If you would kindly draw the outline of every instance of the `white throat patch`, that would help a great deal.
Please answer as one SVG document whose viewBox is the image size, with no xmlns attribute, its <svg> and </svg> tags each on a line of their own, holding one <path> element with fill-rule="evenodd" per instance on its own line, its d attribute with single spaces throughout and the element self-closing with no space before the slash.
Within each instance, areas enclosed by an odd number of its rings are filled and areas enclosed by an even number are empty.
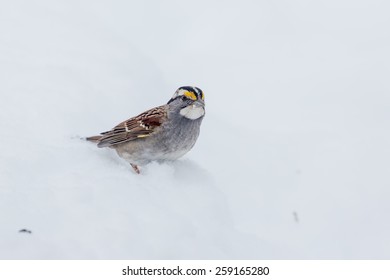
<svg viewBox="0 0 390 280">
<path fill-rule="evenodd" d="M 205 115 L 205 111 L 203 107 L 201 107 L 193 105 L 190 105 L 180 110 L 180 114 L 185 117 L 192 120 L 195 120 Z"/>
</svg>

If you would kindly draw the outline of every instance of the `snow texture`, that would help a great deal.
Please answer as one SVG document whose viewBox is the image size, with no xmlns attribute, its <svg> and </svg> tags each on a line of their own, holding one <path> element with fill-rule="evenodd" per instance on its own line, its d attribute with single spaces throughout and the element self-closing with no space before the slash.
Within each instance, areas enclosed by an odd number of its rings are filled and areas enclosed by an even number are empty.
<svg viewBox="0 0 390 280">
<path fill-rule="evenodd" d="M 0 259 L 371 259 L 390 258 L 390 82 L 389 2 L 384 1 L 311 1 L 307 0 L 257 1 L 119 1 L 28 1 L 2 1 L 0 18 Z M 79 139 L 111 128 L 118 123 L 147 109 L 166 103 L 177 88 L 186 85 L 198 86 L 205 92 L 206 114 L 199 139 L 193 150 L 174 164 L 148 164 L 138 176 L 112 150 L 99 148 Z"/>
</svg>

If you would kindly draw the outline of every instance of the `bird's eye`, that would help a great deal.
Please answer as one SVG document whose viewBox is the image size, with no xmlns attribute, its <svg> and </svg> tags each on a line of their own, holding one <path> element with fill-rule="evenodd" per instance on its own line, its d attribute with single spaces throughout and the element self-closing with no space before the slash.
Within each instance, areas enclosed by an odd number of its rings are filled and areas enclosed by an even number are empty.
<svg viewBox="0 0 390 280">
<path fill-rule="evenodd" d="M 182 101 L 186 101 L 188 99 L 183 95 L 181 98 Z"/>
</svg>

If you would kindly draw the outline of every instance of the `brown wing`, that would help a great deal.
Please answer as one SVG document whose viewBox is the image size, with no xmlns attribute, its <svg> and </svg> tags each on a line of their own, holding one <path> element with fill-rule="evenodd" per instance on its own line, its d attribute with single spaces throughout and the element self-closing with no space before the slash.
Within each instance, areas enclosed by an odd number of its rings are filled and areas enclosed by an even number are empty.
<svg viewBox="0 0 390 280">
<path fill-rule="evenodd" d="M 165 108 L 165 105 L 149 110 L 135 117 L 129 119 L 119 124 L 109 131 L 101 133 L 102 136 L 98 139 L 98 147 L 108 147 L 130 141 L 140 138 L 148 137 L 163 123 L 167 116 Z"/>
</svg>

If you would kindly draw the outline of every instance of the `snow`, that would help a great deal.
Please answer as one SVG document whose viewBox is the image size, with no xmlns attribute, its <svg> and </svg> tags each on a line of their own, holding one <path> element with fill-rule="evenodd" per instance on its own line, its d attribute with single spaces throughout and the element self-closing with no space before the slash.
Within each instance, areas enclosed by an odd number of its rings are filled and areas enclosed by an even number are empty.
<svg viewBox="0 0 390 280">
<path fill-rule="evenodd" d="M 3 2 L 0 13 L 0 259 L 349 259 L 390 258 L 390 146 L 390 80 L 389 4 L 384 1 L 213 1 L 21 1 Z M 196 86 L 204 90 L 207 110 L 199 139 L 193 150 L 180 160 L 170 164 L 149 164 L 139 176 L 111 150 L 98 148 L 79 139 L 111 128 L 127 118 L 167 102 L 178 87 L 186 85 Z M 18 231 L 22 229 L 32 230 L 31 234 Z"/>
</svg>

